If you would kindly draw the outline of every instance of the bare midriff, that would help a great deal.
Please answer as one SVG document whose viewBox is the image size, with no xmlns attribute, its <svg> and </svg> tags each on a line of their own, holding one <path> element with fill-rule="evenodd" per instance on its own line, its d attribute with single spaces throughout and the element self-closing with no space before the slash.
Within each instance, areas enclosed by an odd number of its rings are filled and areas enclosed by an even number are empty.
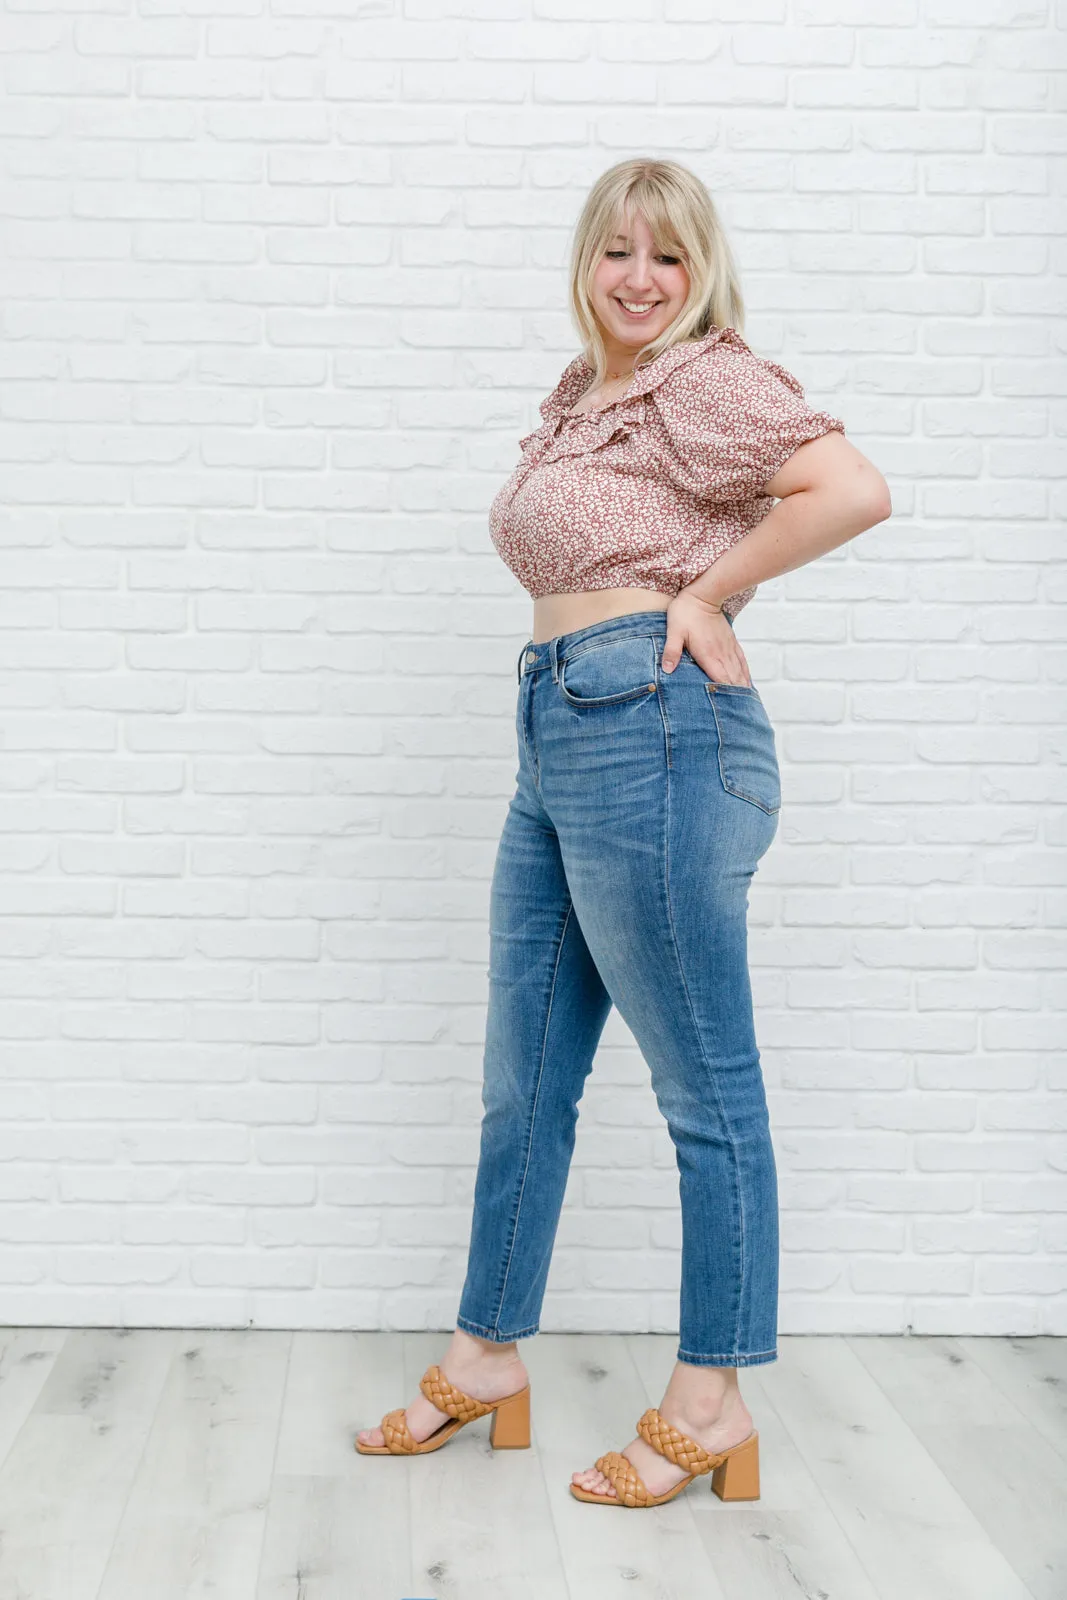
<svg viewBox="0 0 1067 1600">
<path fill-rule="evenodd" d="M 543 643 L 556 636 L 578 630 L 631 612 L 658 609 L 666 611 L 672 597 L 660 591 L 631 587 L 621 587 L 573 593 L 561 593 L 542 596 L 534 600 L 533 643 Z"/>
</svg>

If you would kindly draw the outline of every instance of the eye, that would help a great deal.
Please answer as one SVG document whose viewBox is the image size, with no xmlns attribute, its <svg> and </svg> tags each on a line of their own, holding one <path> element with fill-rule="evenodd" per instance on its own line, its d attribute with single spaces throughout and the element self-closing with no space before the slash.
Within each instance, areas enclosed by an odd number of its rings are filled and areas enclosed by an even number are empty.
<svg viewBox="0 0 1067 1600">
<path fill-rule="evenodd" d="M 667 255 L 661 255 L 657 258 L 666 264 L 671 265 L 679 264 L 680 258 L 675 256 Z M 625 255 L 626 251 L 611 250 L 604 252 L 608 258 L 618 258 Z"/>
</svg>

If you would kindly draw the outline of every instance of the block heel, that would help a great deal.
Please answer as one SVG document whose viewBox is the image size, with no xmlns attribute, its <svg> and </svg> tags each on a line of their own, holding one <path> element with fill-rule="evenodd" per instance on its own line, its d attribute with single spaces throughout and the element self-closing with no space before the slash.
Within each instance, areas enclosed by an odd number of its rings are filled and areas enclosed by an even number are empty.
<svg viewBox="0 0 1067 1600">
<path fill-rule="evenodd" d="M 443 1445 L 468 1423 L 491 1414 L 490 1441 L 493 1448 L 527 1448 L 530 1444 L 530 1386 L 497 1401 L 484 1402 L 468 1395 L 451 1382 L 436 1364 L 427 1368 L 420 1382 L 420 1390 L 432 1404 L 447 1414 L 445 1421 L 424 1441 L 415 1441 L 406 1423 L 406 1408 L 397 1408 L 382 1417 L 383 1446 L 361 1444 L 357 1436 L 354 1448 L 363 1455 L 418 1455 L 430 1453 Z"/>
<path fill-rule="evenodd" d="M 711 1489 L 722 1501 L 756 1500 L 760 1498 L 758 1443 L 758 1434 L 754 1432 L 751 1437 L 732 1449 L 721 1463 L 713 1469 L 711 1477 Z"/>
<path fill-rule="evenodd" d="M 524 1390 L 498 1403 L 493 1411 L 489 1434 L 491 1446 L 495 1449 L 526 1448 L 530 1447 L 530 1390 L 528 1386 Z"/>
<path fill-rule="evenodd" d="M 584 1502 L 631 1509 L 655 1507 L 671 1501 L 699 1476 L 710 1473 L 712 1491 L 725 1501 L 759 1499 L 758 1434 L 756 1429 L 744 1440 L 719 1452 L 709 1452 L 669 1422 L 654 1407 L 648 1409 L 637 1422 L 637 1430 L 640 1437 L 667 1459 L 689 1474 L 671 1489 L 659 1495 L 651 1494 L 628 1458 L 619 1451 L 608 1451 L 597 1459 L 596 1467 L 612 1484 L 616 1494 L 610 1496 L 581 1488 L 572 1481 L 569 1486 L 571 1494 Z"/>
</svg>

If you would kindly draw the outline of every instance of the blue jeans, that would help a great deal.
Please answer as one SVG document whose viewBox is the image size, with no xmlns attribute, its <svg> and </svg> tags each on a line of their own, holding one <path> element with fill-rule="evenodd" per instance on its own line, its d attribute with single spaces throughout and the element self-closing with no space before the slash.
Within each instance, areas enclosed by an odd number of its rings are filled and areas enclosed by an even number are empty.
<svg viewBox="0 0 1067 1600">
<path fill-rule="evenodd" d="M 747 957 L 747 888 L 774 836 L 781 796 L 773 730 L 757 688 L 712 682 L 686 650 L 672 673 L 661 671 L 666 613 L 642 610 L 524 647 L 519 661 L 516 729 L 520 767 L 496 855 L 490 893 L 490 957 L 480 1145 L 467 1273 L 455 1325 L 488 1341 L 508 1342 L 536 1333 L 574 1144 L 579 1101 L 612 1003 L 637 1041 L 676 1152 L 682 1227 L 679 1362 L 737 1367 L 776 1360 L 779 1237 L 777 1178 L 754 1023 Z M 619 1200 L 625 1205 L 627 1172 L 619 1173 Z"/>
</svg>

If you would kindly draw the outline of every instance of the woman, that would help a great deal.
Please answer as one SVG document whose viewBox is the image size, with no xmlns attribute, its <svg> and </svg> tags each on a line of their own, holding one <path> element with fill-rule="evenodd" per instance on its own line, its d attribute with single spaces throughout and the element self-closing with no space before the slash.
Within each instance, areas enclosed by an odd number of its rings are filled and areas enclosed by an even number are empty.
<svg viewBox="0 0 1067 1600">
<path fill-rule="evenodd" d="M 660 1504 L 707 1471 L 723 1498 L 758 1498 L 757 1434 L 738 1387 L 738 1368 L 777 1359 L 778 1217 L 776 1174 L 753 1018 L 746 945 L 748 885 L 776 830 L 780 796 L 774 734 L 732 624 L 761 581 L 798 568 L 891 515 L 888 487 L 878 470 L 845 439 L 842 421 L 806 405 L 800 383 L 782 366 L 755 356 L 738 331 L 743 305 L 729 247 L 704 184 L 675 162 L 630 160 L 606 171 L 589 194 L 573 242 L 570 305 L 585 346 L 540 407 L 543 423 L 521 441 L 523 458 L 489 511 L 493 544 L 534 598 L 533 634 L 517 662 L 519 773 L 493 869 L 481 1142 L 467 1273 L 451 1344 L 412 1404 L 357 1435 L 362 1453 L 418 1453 L 437 1448 L 468 1420 L 491 1413 L 494 1445 L 528 1445 L 529 1384 L 516 1340 L 535 1334 L 574 1142 L 578 1103 L 612 1002 L 638 1041 L 677 1153 L 683 1233 L 679 1350 L 663 1401 L 640 1419 L 637 1438 L 572 1475 L 571 1492 L 584 1501 L 633 1507 Z"/>
</svg>

